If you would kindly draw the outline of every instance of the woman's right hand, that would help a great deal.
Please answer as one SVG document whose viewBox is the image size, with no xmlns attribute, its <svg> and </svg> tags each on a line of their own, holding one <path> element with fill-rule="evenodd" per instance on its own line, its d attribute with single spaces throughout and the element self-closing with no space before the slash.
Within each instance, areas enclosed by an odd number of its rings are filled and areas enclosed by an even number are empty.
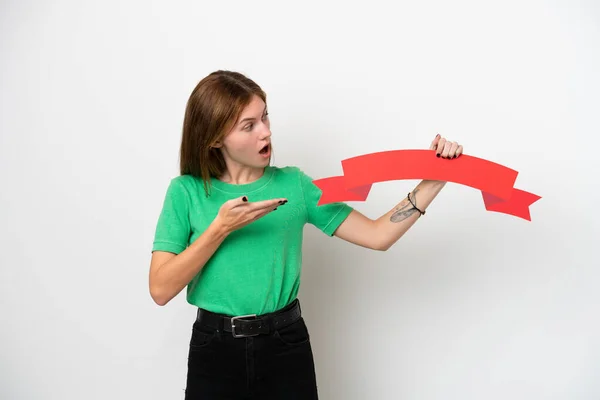
<svg viewBox="0 0 600 400">
<path fill-rule="evenodd" d="M 273 211 L 278 207 L 285 204 L 288 200 L 284 198 L 266 200 L 255 202 L 249 202 L 246 196 L 229 200 L 222 205 L 215 220 L 219 224 L 224 228 L 227 234 L 243 227 Z"/>
</svg>

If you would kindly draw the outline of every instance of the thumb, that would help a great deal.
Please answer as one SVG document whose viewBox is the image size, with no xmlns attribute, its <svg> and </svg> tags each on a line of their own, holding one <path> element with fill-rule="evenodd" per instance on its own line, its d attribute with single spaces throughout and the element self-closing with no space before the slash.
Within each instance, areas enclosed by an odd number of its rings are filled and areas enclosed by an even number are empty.
<svg viewBox="0 0 600 400">
<path fill-rule="evenodd" d="M 234 208 L 239 206 L 248 202 L 248 200 L 247 196 L 241 196 L 243 197 L 236 198 L 229 201 L 231 205 L 231 208 Z"/>
</svg>

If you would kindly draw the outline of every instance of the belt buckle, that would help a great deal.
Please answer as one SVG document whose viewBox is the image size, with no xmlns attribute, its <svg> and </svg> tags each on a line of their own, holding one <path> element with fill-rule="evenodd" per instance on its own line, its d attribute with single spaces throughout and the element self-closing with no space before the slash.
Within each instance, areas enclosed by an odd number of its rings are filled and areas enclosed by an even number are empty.
<svg viewBox="0 0 600 400">
<path fill-rule="evenodd" d="M 236 320 L 240 320 L 246 318 L 256 318 L 256 314 L 252 314 L 250 315 L 236 316 L 231 318 L 231 320 L 232 334 L 234 338 L 239 338 L 257 336 L 261 333 L 259 332 L 258 332 L 254 334 L 236 334 L 235 329 L 236 326 L 235 323 Z"/>
</svg>

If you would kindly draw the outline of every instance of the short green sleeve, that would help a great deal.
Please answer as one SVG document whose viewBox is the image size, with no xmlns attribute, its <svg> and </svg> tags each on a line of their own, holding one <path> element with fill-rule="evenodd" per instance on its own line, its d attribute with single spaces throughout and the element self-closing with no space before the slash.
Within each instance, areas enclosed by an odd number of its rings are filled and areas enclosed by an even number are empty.
<svg viewBox="0 0 600 400">
<path fill-rule="evenodd" d="M 354 208 L 342 202 L 331 203 L 323 205 L 317 205 L 322 193 L 321 189 L 314 184 L 312 178 L 304 173 L 301 169 L 298 169 L 302 189 L 307 212 L 308 223 L 313 225 L 329 236 L 333 236 L 335 231 L 347 217 Z"/>
<path fill-rule="evenodd" d="M 188 193 L 181 181 L 175 178 L 169 184 L 156 227 L 152 251 L 165 251 L 177 254 L 186 249 L 191 233 L 191 228 L 189 218 L 189 208 L 190 203 Z"/>
</svg>

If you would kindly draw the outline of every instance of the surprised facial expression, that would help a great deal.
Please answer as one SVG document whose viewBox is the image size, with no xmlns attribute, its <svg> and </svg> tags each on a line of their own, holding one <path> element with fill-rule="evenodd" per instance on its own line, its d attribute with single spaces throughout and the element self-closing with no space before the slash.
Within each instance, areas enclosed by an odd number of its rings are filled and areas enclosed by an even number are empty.
<svg viewBox="0 0 600 400">
<path fill-rule="evenodd" d="M 228 165 L 232 163 L 242 166 L 261 168 L 268 165 L 271 157 L 271 136 L 270 123 L 266 106 L 260 97 L 254 96 L 249 105 L 245 108 L 236 122 L 233 128 L 225 137 L 219 146 Z"/>
</svg>

